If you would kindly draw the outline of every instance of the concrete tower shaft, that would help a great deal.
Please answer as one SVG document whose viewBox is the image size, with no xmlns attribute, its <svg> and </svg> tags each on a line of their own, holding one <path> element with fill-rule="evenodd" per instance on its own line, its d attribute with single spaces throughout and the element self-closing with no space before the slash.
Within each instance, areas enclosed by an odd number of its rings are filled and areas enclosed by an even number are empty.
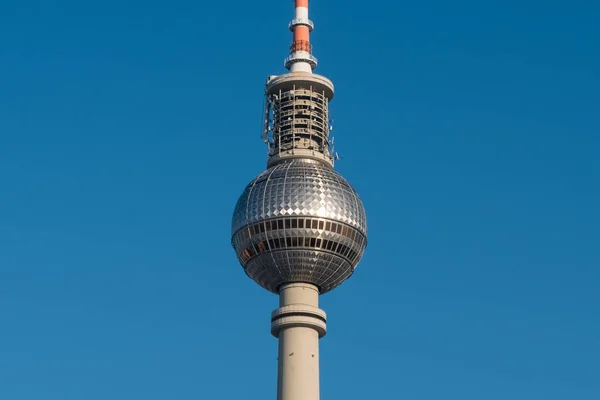
<svg viewBox="0 0 600 400">
<path fill-rule="evenodd" d="M 314 285 L 299 283 L 283 285 L 280 291 L 280 307 L 272 312 L 271 333 L 279 339 L 278 354 L 278 367 L 277 400 L 319 400 L 319 351 L 318 340 L 326 334 L 326 315 L 324 311 L 318 308 L 318 301 L 319 291 Z"/>
</svg>

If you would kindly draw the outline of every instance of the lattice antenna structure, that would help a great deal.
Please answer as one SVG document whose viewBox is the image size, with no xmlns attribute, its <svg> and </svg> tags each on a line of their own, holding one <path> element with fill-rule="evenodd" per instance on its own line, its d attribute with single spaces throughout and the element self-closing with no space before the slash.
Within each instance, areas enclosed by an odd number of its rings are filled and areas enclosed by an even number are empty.
<svg viewBox="0 0 600 400">
<path fill-rule="evenodd" d="M 267 79 L 265 97 L 263 136 L 268 147 L 269 165 L 273 165 L 281 159 L 302 157 L 319 160 L 333 166 L 334 158 L 330 149 L 329 133 L 331 129 L 329 114 L 329 103 L 333 96 L 333 84 L 326 78 L 315 74 L 299 72 L 277 76 L 271 76 Z"/>
</svg>

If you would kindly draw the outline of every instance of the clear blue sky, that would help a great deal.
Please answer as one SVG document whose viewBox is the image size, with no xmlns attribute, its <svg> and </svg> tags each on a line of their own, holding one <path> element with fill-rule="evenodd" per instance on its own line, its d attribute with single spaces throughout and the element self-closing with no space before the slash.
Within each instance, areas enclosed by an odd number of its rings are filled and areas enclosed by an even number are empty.
<svg viewBox="0 0 600 400">
<path fill-rule="evenodd" d="M 600 4 L 596 1 L 363 1 L 313 0 L 310 11 L 317 27 L 312 37 L 320 70 L 336 83 L 337 94 L 332 105 L 340 171 L 358 190 L 368 211 L 370 240 L 367 252 L 354 277 L 321 300 L 329 316 L 329 335 L 322 340 L 322 399 L 501 400 L 596 400 L 600 398 L 600 97 Z M 259 139 L 263 85 L 266 75 L 281 73 L 290 38 L 291 1 L 48 1 L 8 0 L 0 4 L 0 398 L 4 400 L 274 399 L 276 380 L 276 341 L 269 333 L 270 314 L 278 300 L 246 278 L 229 244 L 231 211 L 245 184 L 265 168 L 265 147 Z"/>
</svg>

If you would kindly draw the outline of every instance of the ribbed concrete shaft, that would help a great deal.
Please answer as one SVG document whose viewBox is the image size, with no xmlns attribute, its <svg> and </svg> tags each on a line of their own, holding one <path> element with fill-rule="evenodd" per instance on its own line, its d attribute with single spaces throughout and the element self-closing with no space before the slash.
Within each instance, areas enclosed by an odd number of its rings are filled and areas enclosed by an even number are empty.
<svg viewBox="0 0 600 400">
<path fill-rule="evenodd" d="M 319 351 L 318 340 L 326 334 L 326 313 L 318 308 L 318 289 L 314 285 L 299 283 L 284 285 L 280 290 L 280 307 L 272 313 L 271 333 L 279 339 L 277 400 L 318 400 L 320 396 L 319 391 Z"/>
</svg>

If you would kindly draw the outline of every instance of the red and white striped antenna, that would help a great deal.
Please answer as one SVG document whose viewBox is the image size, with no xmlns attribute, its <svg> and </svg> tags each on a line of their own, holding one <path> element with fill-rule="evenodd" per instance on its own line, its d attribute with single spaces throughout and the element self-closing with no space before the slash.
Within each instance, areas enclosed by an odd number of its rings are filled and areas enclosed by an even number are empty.
<svg viewBox="0 0 600 400">
<path fill-rule="evenodd" d="M 308 10 L 309 0 L 295 0 L 295 18 L 290 22 L 289 27 L 293 34 L 293 40 L 290 49 L 290 54 L 285 61 L 285 67 L 292 72 L 306 72 L 311 73 L 317 66 L 317 60 L 312 54 L 312 46 L 310 42 L 310 32 L 314 29 L 314 24 L 309 18 L 309 14 Z"/>
</svg>

